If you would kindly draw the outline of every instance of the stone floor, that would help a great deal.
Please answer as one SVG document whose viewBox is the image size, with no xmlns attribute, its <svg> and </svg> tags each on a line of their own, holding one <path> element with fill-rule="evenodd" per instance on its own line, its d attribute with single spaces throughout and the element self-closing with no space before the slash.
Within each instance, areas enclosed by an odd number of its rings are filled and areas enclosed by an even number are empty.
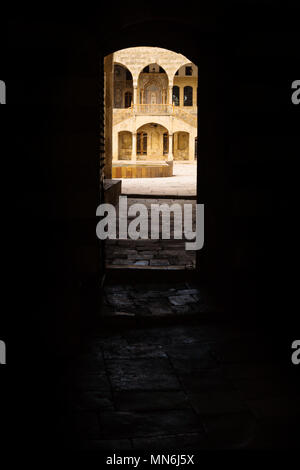
<svg viewBox="0 0 300 470">
<path fill-rule="evenodd" d="M 103 305 L 102 310 L 105 316 L 110 317 L 124 317 L 129 316 L 138 318 L 162 316 L 167 317 L 178 315 L 197 315 L 201 314 L 203 317 L 212 310 L 216 311 L 216 307 L 211 297 L 207 292 L 191 282 L 156 283 L 154 282 L 140 283 L 133 282 L 124 284 L 110 284 L 104 287 L 103 294 Z"/>
<path fill-rule="evenodd" d="M 105 242 L 106 266 L 109 268 L 123 268 L 127 267 L 138 268 L 191 269 L 195 268 L 196 260 L 196 252 L 193 250 L 186 250 L 185 245 L 186 239 L 174 239 L 173 218 L 171 215 L 171 223 L 170 240 L 162 240 L 162 226 L 161 219 L 158 226 L 159 236 L 159 240 L 108 240 Z M 195 209 L 195 200 L 143 198 L 128 198 L 128 207 L 133 204 L 138 203 L 144 203 L 148 210 L 148 219 L 149 235 L 151 225 L 150 212 L 151 204 L 179 204 L 182 209 L 182 214 L 184 204 L 192 204 Z M 195 219 L 191 228 L 195 231 Z M 128 225 L 132 219 L 128 218 Z M 118 207 L 117 209 L 117 217 L 118 215 Z"/>
<path fill-rule="evenodd" d="M 149 195 L 192 196 L 196 196 L 196 180 L 197 162 L 178 162 L 174 161 L 173 172 L 173 177 L 153 178 L 122 178 L 122 194 L 129 194 L 133 195 L 138 194 Z"/>
<path fill-rule="evenodd" d="M 268 343 L 251 325 L 238 326 L 226 323 L 206 323 L 201 324 L 143 327 L 119 327 L 115 324 L 113 330 L 94 331 L 77 361 L 71 364 L 60 385 L 64 387 L 68 395 L 68 411 L 61 420 L 62 433 L 69 435 L 69 447 L 85 450 L 119 451 L 126 450 L 174 450 L 178 451 L 216 449 L 282 449 L 297 446 L 300 412 L 299 383 Z"/>
</svg>

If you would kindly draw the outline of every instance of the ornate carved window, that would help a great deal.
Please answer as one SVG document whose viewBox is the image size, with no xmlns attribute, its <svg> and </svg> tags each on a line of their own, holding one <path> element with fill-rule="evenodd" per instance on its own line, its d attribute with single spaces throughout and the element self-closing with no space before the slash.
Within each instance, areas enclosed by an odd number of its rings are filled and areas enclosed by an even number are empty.
<svg viewBox="0 0 300 470">
<path fill-rule="evenodd" d="M 159 83 L 152 81 L 145 85 L 145 103 L 150 104 L 160 104 L 162 101 L 162 89 Z"/>
</svg>

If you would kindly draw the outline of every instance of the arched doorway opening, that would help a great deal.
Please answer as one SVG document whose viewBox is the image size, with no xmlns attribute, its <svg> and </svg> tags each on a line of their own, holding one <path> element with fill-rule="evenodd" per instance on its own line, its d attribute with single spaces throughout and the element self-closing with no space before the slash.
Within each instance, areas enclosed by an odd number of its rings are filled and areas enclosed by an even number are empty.
<svg viewBox="0 0 300 470">
<path fill-rule="evenodd" d="M 137 131 L 137 160 L 142 160 L 146 161 L 159 160 L 164 161 L 166 158 L 168 146 L 169 134 L 167 129 L 163 126 L 159 124 L 151 122 L 143 125 Z"/>
<path fill-rule="evenodd" d="M 154 197 L 159 200 L 168 198 L 172 201 L 196 200 L 196 177 L 197 171 L 194 153 L 194 140 L 197 135 L 197 92 L 198 68 L 188 58 L 177 52 L 156 47 L 144 46 L 117 50 L 106 58 L 108 66 L 105 70 L 105 77 L 110 77 L 109 71 L 113 69 L 112 80 L 105 83 L 106 97 L 114 97 L 111 108 L 105 103 L 105 116 L 111 114 L 112 118 L 105 130 L 108 135 L 112 134 L 112 150 L 106 154 L 106 164 L 112 163 L 112 187 L 119 184 L 118 191 L 114 192 L 115 196 L 126 195 L 130 200 L 134 196 L 148 203 Z M 195 266 L 195 254 L 185 254 L 183 236 L 181 249 L 178 240 L 173 255 L 160 256 L 153 251 L 153 258 L 142 259 L 129 257 L 127 261 L 130 266 L 143 267 L 155 265 L 155 260 L 160 270 L 171 265 L 185 270 Z M 112 256 L 108 261 L 108 266 L 127 266 L 125 259 L 115 260 L 112 248 Z M 141 256 L 136 247 L 138 241 L 134 241 L 134 246 L 129 242 L 130 250 L 137 250 L 137 256 Z M 167 251 L 169 240 L 164 249 Z"/>
</svg>

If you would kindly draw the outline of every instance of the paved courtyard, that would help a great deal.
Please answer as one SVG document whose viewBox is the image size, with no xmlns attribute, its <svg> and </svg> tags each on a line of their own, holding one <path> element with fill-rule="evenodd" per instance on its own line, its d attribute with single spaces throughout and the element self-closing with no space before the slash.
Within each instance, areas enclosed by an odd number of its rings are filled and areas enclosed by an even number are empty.
<svg viewBox="0 0 300 470">
<path fill-rule="evenodd" d="M 106 266 L 109 268 L 118 268 L 131 267 L 135 268 L 178 269 L 191 269 L 195 268 L 196 262 L 196 252 L 193 250 L 186 250 L 185 245 L 186 239 L 174 239 L 174 231 L 173 226 L 174 218 L 171 213 L 170 240 L 162 240 L 162 230 L 161 217 L 157 227 L 160 236 L 158 240 L 151 239 L 147 240 L 108 240 L 105 242 Z M 128 198 L 128 207 L 133 204 L 142 203 L 147 207 L 148 213 L 147 219 L 150 237 L 150 227 L 154 225 L 150 218 L 151 210 L 151 204 L 179 204 L 183 214 L 184 204 L 192 204 L 195 211 L 195 200 L 143 198 Z M 195 231 L 195 219 L 191 228 Z M 133 218 L 128 217 L 128 225 Z M 117 208 L 117 217 L 118 215 L 118 206 Z"/>
<path fill-rule="evenodd" d="M 188 163 L 174 161 L 173 173 L 173 177 L 151 178 L 122 178 L 122 194 L 133 194 L 155 195 L 196 196 L 196 180 L 197 162 Z"/>
</svg>

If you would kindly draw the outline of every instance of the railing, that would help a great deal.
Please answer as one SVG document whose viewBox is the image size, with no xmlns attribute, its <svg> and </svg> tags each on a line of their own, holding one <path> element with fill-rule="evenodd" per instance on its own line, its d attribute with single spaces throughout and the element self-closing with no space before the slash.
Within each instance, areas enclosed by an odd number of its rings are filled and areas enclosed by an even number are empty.
<svg viewBox="0 0 300 470">
<path fill-rule="evenodd" d="M 190 111 L 186 110 L 173 104 L 133 104 L 128 108 L 114 108 L 114 124 L 117 124 L 126 119 L 127 119 L 135 114 L 162 115 L 170 115 L 175 116 L 193 126 L 197 126 L 197 114 L 192 107 Z"/>
<path fill-rule="evenodd" d="M 162 114 L 171 114 L 172 110 L 172 105 L 170 104 L 134 104 L 136 105 L 132 105 L 135 112 L 139 114 L 151 114 L 155 115 Z"/>
</svg>

